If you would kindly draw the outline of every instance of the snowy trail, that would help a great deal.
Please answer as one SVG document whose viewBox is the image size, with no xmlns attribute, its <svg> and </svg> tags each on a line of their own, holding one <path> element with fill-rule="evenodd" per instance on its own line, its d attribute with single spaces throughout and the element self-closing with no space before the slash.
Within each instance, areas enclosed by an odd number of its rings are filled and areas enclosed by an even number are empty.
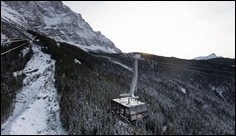
<svg viewBox="0 0 236 136">
<path fill-rule="evenodd" d="M 54 86 L 55 81 L 54 77 L 55 67 L 55 61 L 50 58 L 50 55 L 41 52 L 39 47 L 35 46 L 32 48 L 34 53 L 31 59 L 27 64 L 23 71 L 26 76 L 23 82 L 24 85 L 21 92 L 16 96 L 15 108 L 12 114 L 8 119 L 1 127 L 1 135 L 40 135 L 54 135 L 67 134 L 63 129 L 60 122 L 59 113 L 59 105 L 57 97 L 57 91 Z"/>
<path fill-rule="evenodd" d="M 112 60 L 112 62 L 123 67 L 128 70 L 132 72 L 133 72 L 132 68 L 129 67 L 117 61 Z"/>
<path fill-rule="evenodd" d="M 128 70 L 129 71 L 133 72 L 132 68 L 125 65 L 117 61 L 116 61 L 109 57 L 100 55 L 95 55 L 93 56 L 105 58 L 114 63 L 115 64 L 119 65 L 124 68 Z"/>
</svg>

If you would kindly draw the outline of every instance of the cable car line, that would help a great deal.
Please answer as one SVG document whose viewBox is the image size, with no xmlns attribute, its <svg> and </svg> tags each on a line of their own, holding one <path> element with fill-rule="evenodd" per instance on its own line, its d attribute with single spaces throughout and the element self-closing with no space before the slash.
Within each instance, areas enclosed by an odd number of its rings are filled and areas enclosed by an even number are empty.
<svg viewBox="0 0 236 136">
<path fill-rule="evenodd" d="M 1 53 L 1 56 L 14 50 L 30 42 L 28 41 L 16 47 L 9 50 L 5 52 Z"/>
<path fill-rule="evenodd" d="M 204 74 L 205 74 L 217 76 L 221 77 L 228 78 L 232 79 L 233 77 L 226 76 L 218 74 L 209 73 L 201 71 L 196 71 Z M 194 72 L 193 70 L 183 68 L 177 67 L 174 68 L 186 70 Z M 165 65 L 164 63 L 160 65 L 158 66 L 161 66 Z M 167 67 L 168 65 L 169 64 L 166 65 Z M 171 67 L 170 65 L 169 67 Z M 229 71 L 229 73 L 230 73 L 230 72 Z M 233 72 L 232 73 L 233 75 Z"/>
<path fill-rule="evenodd" d="M 21 40 L 17 40 L 4 42 L 1 42 L 1 44 L 12 43 L 22 41 L 26 41 L 28 39 L 23 39 Z"/>
</svg>

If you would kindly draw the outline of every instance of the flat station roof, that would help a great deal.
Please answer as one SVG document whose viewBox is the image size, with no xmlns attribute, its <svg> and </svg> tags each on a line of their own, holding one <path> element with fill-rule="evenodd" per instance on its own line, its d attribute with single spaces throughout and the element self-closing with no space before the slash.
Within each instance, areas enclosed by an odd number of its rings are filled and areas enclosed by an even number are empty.
<svg viewBox="0 0 236 136">
<path fill-rule="evenodd" d="M 120 98 L 112 99 L 112 100 L 117 102 L 121 104 L 126 107 L 132 107 L 140 105 L 144 105 L 145 103 L 142 102 L 135 99 L 130 99 L 130 103 L 128 103 L 128 98 L 130 97 L 122 97 L 124 98 Z"/>
</svg>

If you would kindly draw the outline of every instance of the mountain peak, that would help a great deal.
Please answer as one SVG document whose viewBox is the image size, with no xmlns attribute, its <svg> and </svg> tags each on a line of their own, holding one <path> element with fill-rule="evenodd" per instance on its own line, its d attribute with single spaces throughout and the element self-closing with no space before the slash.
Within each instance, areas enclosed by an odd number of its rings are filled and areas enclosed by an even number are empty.
<svg viewBox="0 0 236 136">
<path fill-rule="evenodd" d="M 206 60 L 216 58 L 224 58 L 222 56 L 218 56 L 214 53 L 209 54 L 211 55 L 206 56 L 202 56 L 193 58 L 193 60 Z"/>
<path fill-rule="evenodd" d="M 211 54 L 206 57 L 217 57 L 215 53 L 211 53 Z"/>
<path fill-rule="evenodd" d="M 71 44 L 77 46 L 82 49 L 86 51 L 100 52 L 113 53 L 121 53 L 121 50 L 115 47 L 114 43 L 107 38 L 99 32 L 95 32 L 91 27 L 82 17 L 79 13 L 74 12 L 60 1 L 27 1 L 23 2 L 15 1 L 1 1 L 1 10 L 4 14 L 1 14 L 1 19 L 7 23 L 11 23 L 12 22 L 17 25 L 21 27 L 26 27 L 27 24 L 27 29 L 31 29 L 44 34 L 51 38 L 52 38 L 58 42 L 63 42 Z M 8 37 L 13 37 L 10 35 L 5 35 Z"/>
</svg>

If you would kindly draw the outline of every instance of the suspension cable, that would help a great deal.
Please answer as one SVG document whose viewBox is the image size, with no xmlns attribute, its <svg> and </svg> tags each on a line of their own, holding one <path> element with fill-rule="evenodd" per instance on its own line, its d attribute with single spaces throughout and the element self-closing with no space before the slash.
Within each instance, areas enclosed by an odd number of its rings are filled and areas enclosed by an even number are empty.
<svg viewBox="0 0 236 136">
<path fill-rule="evenodd" d="M 207 68 L 192 66 L 191 65 L 186 67 L 192 67 L 192 68 L 206 70 L 211 71 L 224 73 L 233 74 L 233 72 L 218 70 L 216 70 Z M 168 63 L 162 62 L 156 62 L 157 65 L 162 64 L 166 65 L 179 66 L 183 67 L 183 65 L 175 64 Z"/>
<path fill-rule="evenodd" d="M 28 41 L 16 47 L 9 50 L 5 52 L 1 53 L 1 56 L 16 49 L 30 42 Z"/>
<path fill-rule="evenodd" d="M 1 42 L 1 44 L 12 43 L 22 41 L 24 41 L 28 39 L 23 39 L 21 40 L 17 40 L 4 42 Z"/>
<path fill-rule="evenodd" d="M 229 76 L 227 76 L 219 74 L 209 73 L 201 71 L 197 71 L 197 72 L 209 75 L 217 76 L 226 78 L 233 79 L 233 77 Z M 159 66 L 164 66 L 164 65 L 168 67 L 173 67 L 169 65 L 171 64 L 167 64 L 163 63 L 158 65 Z M 174 68 L 185 70 L 195 72 L 192 70 L 184 68 L 176 67 Z M 176 63 L 175 65 L 177 65 Z M 233 75 L 233 72 L 232 73 Z"/>
<path fill-rule="evenodd" d="M 29 41 L 26 39 L 17 40 L 13 41 L 3 42 L 0 44 L 9 43 L 10 43 L 22 41 L 26 41 L 26 40 L 28 41 L 20 45 L 5 52 L 1 53 L 1 56 L 16 49 L 28 43 L 32 44 L 34 40 L 38 35 L 38 32 L 36 36 L 35 36 Z M 13 39 L 18 39 L 16 38 L 10 38 Z"/>
</svg>

